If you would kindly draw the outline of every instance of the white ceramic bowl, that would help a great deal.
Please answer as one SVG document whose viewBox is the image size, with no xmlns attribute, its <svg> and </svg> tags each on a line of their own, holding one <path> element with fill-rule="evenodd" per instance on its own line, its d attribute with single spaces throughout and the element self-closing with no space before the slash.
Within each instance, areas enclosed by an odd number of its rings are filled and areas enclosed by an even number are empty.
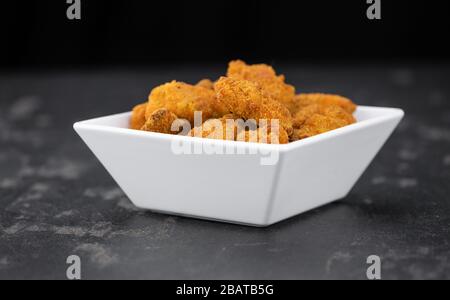
<svg viewBox="0 0 450 300">
<path fill-rule="evenodd" d="M 343 198 L 347 195 L 404 116 L 401 109 L 369 107 L 359 107 L 356 113 L 357 123 L 340 129 L 286 145 L 272 145 L 210 140 L 138 131 L 128 129 L 130 112 L 76 123 L 73 127 L 134 204 L 141 208 L 169 214 L 256 226 L 268 226 L 320 206 Z M 200 154 L 180 154 L 180 145 L 196 150 Z M 225 146 L 229 154 L 219 154 Z"/>
</svg>

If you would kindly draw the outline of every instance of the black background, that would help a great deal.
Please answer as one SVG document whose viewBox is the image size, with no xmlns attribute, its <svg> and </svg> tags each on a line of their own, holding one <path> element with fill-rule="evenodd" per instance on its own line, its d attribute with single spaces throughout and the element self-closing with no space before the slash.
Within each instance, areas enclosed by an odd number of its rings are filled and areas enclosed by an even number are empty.
<svg viewBox="0 0 450 300">
<path fill-rule="evenodd" d="M 323 61 L 351 62 L 368 61 L 425 61 L 448 60 L 450 49 L 447 42 L 449 26 L 449 3 L 444 1 L 430 1 L 382 0 L 382 20 L 369 21 L 366 16 L 368 5 L 365 0 L 334 1 L 330 0 L 286 1 L 253 0 L 241 1 L 230 0 L 202 1 L 132 1 L 82 0 L 82 21 L 69 21 L 66 17 L 67 4 L 65 0 L 26 1 L 3 1 L 1 5 L 1 27 L 0 67 L 6 68 L 49 67 L 123 65 L 139 66 L 143 65 L 191 62 L 222 62 L 235 58 L 272 63 L 279 61 L 316 62 Z"/>
</svg>

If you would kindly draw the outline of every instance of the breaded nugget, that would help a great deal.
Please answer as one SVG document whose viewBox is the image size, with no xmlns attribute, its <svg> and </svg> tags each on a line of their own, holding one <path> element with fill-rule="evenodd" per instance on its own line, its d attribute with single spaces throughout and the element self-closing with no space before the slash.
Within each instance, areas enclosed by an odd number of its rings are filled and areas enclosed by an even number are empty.
<svg viewBox="0 0 450 300">
<path fill-rule="evenodd" d="M 294 133 L 292 137 L 294 141 L 307 138 L 340 128 L 349 124 L 343 124 L 342 120 L 333 118 L 318 114 L 313 115 L 313 116 L 306 120 L 305 124 L 299 129 L 294 130 Z"/>
<path fill-rule="evenodd" d="M 256 130 L 248 130 L 242 131 L 237 135 L 236 141 L 255 143 L 268 144 L 289 144 L 289 138 L 285 130 L 281 128 L 280 132 L 278 134 L 274 132 L 268 132 L 264 131 L 264 128 L 259 128 Z"/>
<path fill-rule="evenodd" d="M 282 127 L 277 125 L 275 127 L 272 123 L 267 125 L 263 125 L 258 128 L 258 135 L 260 140 L 259 141 L 260 143 L 277 144 L 285 144 L 289 143 L 289 136 L 286 130 Z"/>
<path fill-rule="evenodd" d="M 267 125 L 265 124 L 259 129 L 256 123 L 246 122 L 231 114 L 230 114 L 218 119 L 212 119 L 207 121 L 200 127 L 192 129 L 188 135 L 189 136 L 205 138 L 222 140 L 239 141 L 272 144 L 287 144 L 289 141 L 289 137 L 285 129 L 279 126 Z"/>
<path fill-rule="evenodd" d="M 333 118 L 340 119 L 350 124 L 354 123 L 355 119 L 352 114 L 347 111 L 341 107 L 333 104 L 329 105 L 321 104 L 314 103 L 309 105 L 302 108 L 295 114 L 293 124 L 294 129 L 298 129 L 305 123 L 307 119 L 316 114 L 327 116 Z"/>
<path fill-rule="evenodd" d="M 338 95 L 326 94 L 320 94 L 300 94 L 295 97 L 296 106 L 295 111 L 298 112 L 302 107 L 308 106 L 312 104 L 327 105 L 335 105 L 339 106 L 351 114 L 354 113 L 357 107 L 350 99 Z"/>
<path fill-rule="evenodd" d="M 210 90 L 214 90 L 214 82 L 209 79 L 204 79 L 200 81 L 195 85 L 198 87 L 202 87 Z"/>
<path fill-rule="evenodd" d="M 176 134 L 179 132 L 175 132 L 171 131 L 173 123 L 179 118 L 175 114 L 171 113 L 168 109 L 164 108 L 155 111 L 149 116 L 145 124 L 140 130 L 160 133 L 171 134 Z"/>
<path fill-rule="evenodd" d="M 232 118 L 225 117 L 221 119 L 212 119 L 207 121 L 200 127 L 192 129 L 189 133 L 188 136 L 211 139 L 235 141 L 270 144 L 287 144 L 289 141 L 289 137 L 286 131 L 281 127 L 274 127 L 269 126 L 252 129 L 251 123 L 249 127 L 244 126 L 243 120 L 235 120 Z"/>
<path fill-rule="evenodd" d="M 135 130 L 139 130 L 142 128 L 146 121 L 145 115 L 146 111 L 147 103 L 143 103 L 138 105 L 133 108 L 131 117 L 130 122 L 130 128 Z"/>
<path fill-rule="evenodd" d="M 203 79 L 195 85 L 174 81 L 160 86 L 152 90 L 148 102 L 134 107 L 130 122 L 130 128 L 163 133 L 178 134 L 214 139 L 276 144 L 284 144 L 306 138 L 355 123 L 354 113 L 357 107 L 352 101 L 342 96 L 329 94 L 303 94 L 295 95 L 295 88 L 285 82 L 285 76 L 277 74 L 272 67 L 264 64 L 248 65 L 242 61 L 238 60 L 230 62 L 226 77 L 222 77 L 219 81 L 213 82 L 208 79 Z M 195 124 L 194 116 L 196 112 L 202 112 L 202 120 L 208 120 L 202 124 Z M 192 125 L 198 127 L 191 130 Z M 177 132 L 172 131 L 176 126 Z"/>
<path fill-rule="evenodd" d="M 194 113 L 198 111 L 202 112 L 203 121 L 213 118 L 219 118 L 228 113 L 228 112 L 222 104 L 218 102 L 214 91 L 206 88 L 191 85 L 184 83 L 174 81 L 153 89 L 149 97 L 149 102 L 147 106 L 146 115 L 148 117 L 156 110 L 162 108 L 166 108 L 182 119 L 187 119 L 192 125 L 194 122 Z"/>
<path fill-rule="evenodd" d="M 253 126 L 245 127 L 238 127 L 239 129 L 237 140 L 257 143 L 270 144 L 285 144 L 289 143 L 289 136 L 284 128 L 280 126 L 278 122 L 272 123 L 268 123 L 267 121 L 259 122 L 259 127 L 253 129 Z"/>
<path fill-rule="evenodd" d="M 238 130 L 237 124 L 234 120 L 234 117 L 231 115 L 227 115 L 220 119 L 211 119 L 203 123 L 201 127 L 197 127 L 193 129 L 189 132 L 188 136 L 204 138 L 222 140 L 227 140 L 234 141 L 236 138 Z"/>
<path fill-rule="evenodd" d="M 293 141 L 295 141 L 314 136 L 320 134 L 343 127 L 352 124 L 356 122 L 355 118 L 349 113 L 339 106 L 333 105 L 328 106 L 317 106 L 319 107 L 317 112 L 306 118 L 304 122 L 300 127 L 295 129 L 291 139 Z"/>
<path fill-rule="evenodd" d="M 321 105 L 317 104 L 311 104 L 302 108 L 294 115 L 293 120 L 293 125 L 294 129 L 298 129 L 299 128 L 304 124 L 306 120 L 312 116 L 320 111 Z"/>
<path fill-rule="evenodd" d="M 326 116 L 341 120 L 347 125 L 344 125 L 344 126 L 352 124 L 356 122 L 356 120 L 352 113 L 350 113 L 340 106 L 334 105 L 328 105 L 330 106 L 323 107 L 320 109 L 320 113 Z"/>
<path fill-rule="evenodd" d="M 290 136 L 293 130 L 292 123 L 292 117 L 288 109 L 278 102 L 274 100 L 256 83 L 245 80 L 239 80 L 231 78 L 222 77 L 215 85 L 215 90 L 219 101 L 230 111 L 236 116 L 245 120 L 254 120 L 258 122 L 261 120 L 266 120 L 270 123 L 273 120 L 279 120 L 280 124 Z"/>
<path fill-rule="evenodd" d="M 252 65 L 247 65 L 244 61 L 237 60 L 230 62 L 227 74 L 227 77 L 243 80 L 246 80 L 258 83 L 265 91 L 269 95 L 275 100 L 286 106 L 290 110 L 295 108 L 295 88 L 292 86 L 285 83 L 285 77 L 282 75 L 278 76 L 272 67 L 264 64 Z"/>
</svg>

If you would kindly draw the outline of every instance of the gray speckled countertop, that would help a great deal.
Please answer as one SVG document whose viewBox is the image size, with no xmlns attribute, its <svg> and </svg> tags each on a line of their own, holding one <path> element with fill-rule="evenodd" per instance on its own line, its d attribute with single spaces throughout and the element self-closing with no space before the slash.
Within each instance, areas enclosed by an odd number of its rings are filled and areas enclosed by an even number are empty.
<svg viewBox="0 0 450 300">
<path fill-rule="evenodd" d="M 382 66 L 286 67 L 282 69 L 292 83 L 308 92 L 319 91 L 339 93 L 351 97 L 360 104 L 399 107 L 406 111 L 406 118 L 347 198 L 265 229 L 258 229 L 155 214 L 135 209 L 103 168 L 72 130 L 72 124 L 76 121 L 129 110 L 131 106 L 144 100 L 153 85 L 175 79 L 192 82 L 206 75 L 219 76 L 221 69 L 204 67 L 159 68 L 138 71 L 116 70 L 0 73 L 0 279 L 64 279 L 66 275 L 66 258 L 74 253 L 82 258 L 82 278 L 209 279 L 366 279 L 366 257 L 378 254 L 382 260 L 382 278 L 387 279 L 450 279 L 450 66 L 432 66 L 400 67 Z"/>
</svg>

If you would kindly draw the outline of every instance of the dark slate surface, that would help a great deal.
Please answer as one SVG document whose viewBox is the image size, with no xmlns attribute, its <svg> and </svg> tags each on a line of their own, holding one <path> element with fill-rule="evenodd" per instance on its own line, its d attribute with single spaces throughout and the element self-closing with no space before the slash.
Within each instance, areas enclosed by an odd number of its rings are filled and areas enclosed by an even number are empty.
<svg viewBox="0 0 450 300">
<path fill-rule="evenodd" d="M 202 75 L 219 76 L 220 69 L 198 66 L 134 71 L 128 70 L 72 71 L 0 73 L 0 278 L 25 278 L 64 279 L 67 266 L 65 262 L 69 255 L 76 254 L 81 257 L 83 278 L 208 279 L 365 279 L 367 257 L 374 254 L 382 257 L 382 275 L 384 279 L 425 279 L 450 278 L 450 72 L 449 66 L 343 66 L 321 67 L 302 66 L 282 68 L 292 83 L 307 91 L 329 91 L 349 96 L 362 104 L 405 108 L 407 117 L 347 198 L 266 229 L 259 229 L 160 215 L 135 209 L 103 168 L 72 130 L 73 121 L 125 111 L 145 98 L 152 86 L 175 78 L 191 82 L 200 79 Z"/>
</svg>

